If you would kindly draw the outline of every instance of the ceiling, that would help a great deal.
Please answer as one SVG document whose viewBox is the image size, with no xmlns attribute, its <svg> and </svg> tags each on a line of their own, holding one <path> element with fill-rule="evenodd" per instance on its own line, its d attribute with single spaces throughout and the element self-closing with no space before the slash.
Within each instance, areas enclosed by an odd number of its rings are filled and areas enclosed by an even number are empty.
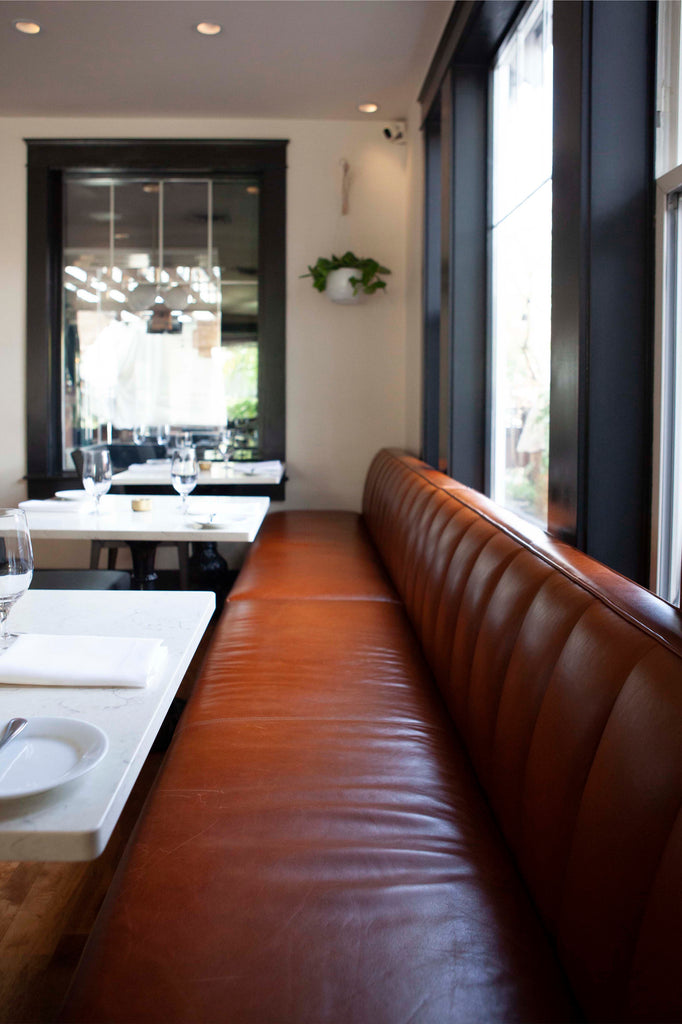
<svg viewBox="0 0 682 1024">
<path fill-rule="evenodd" d="M 373 101 L 381 107 L 372 117 L 390 121 L 404 118 L 416 97 L 453 4 L 450 0 L 145 0 L 0 0 L 0 116 L 137 116 L 368 119 L 356 109 L 359 103 Z M 14 29 L 14 20 L 36 20 L 43 28 L 39 35 L 22 35 Z M 222 24 L 220 35 L 200 36 L 193 27 L 202 20 Z"/>
</svg>

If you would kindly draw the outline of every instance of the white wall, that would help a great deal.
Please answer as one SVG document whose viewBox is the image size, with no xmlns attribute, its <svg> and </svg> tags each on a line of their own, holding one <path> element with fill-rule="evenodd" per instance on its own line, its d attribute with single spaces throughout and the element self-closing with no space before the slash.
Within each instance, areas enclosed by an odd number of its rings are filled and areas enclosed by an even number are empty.
<svg viewBox="0 0 682 1024">
<path fill-rule="evenodd" d="M 0 453 L 0 501 L 21 497 L 24 460 L 25 188 L 25 138 L 165 137 L 288 138 L 287 255 L 287 454 L 290 479 L 288 505 L 320 507 L 328 503 L 356 508 L 366 461 L 381 443 L 405 443 L 405 279 L 407 200 L 406 149 L 384 141 L 380 122 L 171 120 L 51 119 L 0 119 L 0 216 L 3 227 L 0 251 L 0 280 L 4 329 L 0 338 L 0 371 L 3 383 L 3 443 Z M 357 306 L 336 306 L 313 290 L 310 281 L 298 278 L 317 257 L 350 247 L 362 255 L 374 255 L 393 269 L 387 293 Z M 349 216 L 340 216 L 340 158 L 350 161 L 352 178 Z"/>
</svg>

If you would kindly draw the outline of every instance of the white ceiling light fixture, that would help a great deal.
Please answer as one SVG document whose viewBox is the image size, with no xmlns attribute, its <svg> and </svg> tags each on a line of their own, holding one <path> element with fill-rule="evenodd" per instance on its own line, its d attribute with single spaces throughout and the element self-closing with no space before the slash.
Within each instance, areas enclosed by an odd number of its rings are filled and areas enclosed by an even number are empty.
<svg viewBox="0 0 682 1024">
<path fill-rule="evenodd" d="M 369 114 L 376 113 L 379 109 L 379 105 L 372 102 L 364 103 L 358 105 L 358 109 L 360 112 Z"/>
<path fill-rule="evenodd" d="M 15 30 L 23 34 L 31 35 L 35 35 L 41 32 L 41 27 L 37 22 L 26 20 L 14 20 L 14 26 Z"/>
<path fill-rule="evenodd" d="M 88 275 L 86 271 L 79 267 L 69 265 L 65 267 L 65 272 L 79 280 L 84 283 L 88 281 Z"/>
<path fill-rule="evenodd" d="M 218 35 L 222 30 L 222 26 L 216 23 L 208 22 L 201 22 L 196 25 L 195 28 L 198 33 L 203 35 L 212 36 Z"/>
</svg>

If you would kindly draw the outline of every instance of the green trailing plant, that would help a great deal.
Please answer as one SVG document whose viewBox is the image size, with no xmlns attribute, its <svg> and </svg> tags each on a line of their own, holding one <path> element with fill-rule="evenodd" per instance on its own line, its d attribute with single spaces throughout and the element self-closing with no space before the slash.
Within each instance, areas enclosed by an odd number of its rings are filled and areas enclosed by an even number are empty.
<svg viewBox="0 0 682 1024">
<path fill-rule="evenodd" d="M 335 270 L 346 268 L 357 269 L 358 275 L 351 276 L 349 280 L 353 288 L 353 294 L 357 295 L 359 291 L 369 295 L 374 294 L 377 290 L 386 288 L 386 282 L 379 276 L 392 273 L 389 269 L 381 265 L 374 259 L 357 257 L 353 252 L 349 251 L 340 257 L 333 255 L 329 258 L 320 257 L 314 265 L 308 267 L 308 274 L 299 275 L 303 278 L 312 276 L 313 282 L 313 287 L 320 292 L 324 292 L 326 288 L 328 275 Z"/>
</svg>

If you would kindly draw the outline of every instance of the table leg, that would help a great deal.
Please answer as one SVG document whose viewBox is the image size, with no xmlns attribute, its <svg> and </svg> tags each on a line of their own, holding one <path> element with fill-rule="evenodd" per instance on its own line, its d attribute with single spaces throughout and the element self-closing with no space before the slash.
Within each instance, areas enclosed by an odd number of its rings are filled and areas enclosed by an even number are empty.
<svg viewBox="0 0 682 1024">
<path fill-rule="evenodd" d="M 227 563 L 218 551 L 217 544 L 210 542 L 192 542 L 192 554 L 189 560 L 189 569 L 190 585 L 192 589 L 203 590 L 211 590 L 216 593 L 217 607 L 221 607 L 225 600 L 230 588 L 230 576 Z"/>
<path fill-rule="evenodd" d="M 133 565 L 132 580 L 132 588 L 138 590 L 153 590 L 158 577 L 154 569 L 157 542 L 145 541 L 129 541 L 128 544 L 131 552 Z"/>
</svg>

